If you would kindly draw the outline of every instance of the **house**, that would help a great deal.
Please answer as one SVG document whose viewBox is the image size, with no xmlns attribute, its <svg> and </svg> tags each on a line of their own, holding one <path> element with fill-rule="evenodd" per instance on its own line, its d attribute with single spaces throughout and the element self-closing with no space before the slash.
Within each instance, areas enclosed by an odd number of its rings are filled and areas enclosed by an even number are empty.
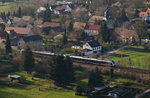
<svg viewBox="0 0 150 98">
<path fill-rule="evenodd" d="M 37 26 L 35 25 L 40 25 L 44 22 L 43 21 L 42 19 L 38 19 L 34 21 L 34 25 Z"/>
<path fill-rule="evenodd" d="M 62 6 L 58 6 L 54 9 L 54 13 L 59 15 L 59 14 L 63 13 L 67 13 L 72 11 L 72 8 L 68 5 L 64 5 Z"/>
<path fill-rule="evenodd" d="M 45 34 L 49 34 L 50 31 L 57 32 L 62 32 L 62 29 L 60 23 L 50 22 L 44 22 L 43 24 L 39 25 L 36 26 L 41 29 L 41 31 Z"/>
<path fill-rule="evenodd" d="M 116 35 L 118 40 L 125 43 L 131 43 L 133 39 L 133 37 L 136 39 L 138 39 L 138 36 L 137 36 L 135 31 L 134 30 L 122 29 L 124 30 L 120 29 L 121 30 L 117 29 L 116 28 L 115 33 Z"/>
<path fill-rule="evenodd" d="M 74 22 L 73 27 L 74 31 L 83 31 L 86 25 L 86 23 L 80 22 Z"/>
<path fill-rule="evenodd" d="M 15 27 L 6 27 L 5 30 L 7 32 L 13 31 L 12 30 L 16 32 L 19 37 L 28 36 L 33 35 L 33 33 L 31 29 L 29 28 Z"/>
<path fill-rule="evenodd" d="M 91 25 L 86 25 L 84 31 L 88 36 L 95 36 L 99 34 L 100 26 L 99 25 L 95 25 L 89 24 Z"/>
<path fill-rule="evenodd" d="M 78 6 L 72 11 L 75 13 L 83 12 L 87 12 L 88 11 L 85 7 L 79 6 Z"/>
<path fill-rule="evenodd" d="M 10 17 L 6 25 L 9 27 L 26 27 L 28 23 L 26 23 L 28 22 L 24 20 L 24 19 L 16 17 Z"/>
<path fill-rule="evenodd" d="M 89 41 L 83 45 L 83 46 L 82 54 L 88 55 L 93 53 L 100 52 L 101 52 L 102 48 L 98 41 L 94 40 L 90 40 L 92 41 Z"/>
<path fill-rule="evenodd" d="M 22 19 L 26 22 L 32 24 L 34 23 L 34 18 L 30 16 L 23 16 Z"/>
<path fill-rule="evenodd" d="M 33 50 L 42 50 L 43 44 L 42 37 L 39 35 L 30 35 L 32 36 L 22 37 L 18 42 L 18 48 L 20 49 L 24 49 L 28 46 Z"/>
<path fill-rule="evenodd" d="M 72 2 L 67 0 L 60 1 L 56 0 L 56 4 L 58 5 L 63 4 L 72 4 Z"/>
<path fill-rule="evenodd" d="M 65 12 L 66 8 L 66 6 L 57 6 L 54 10 L 54 14 L 57 14 L 58 15 Z"/>
<path fill-rule="evenodd" d="M 94 24 L 96 20 L 97 21 L 106 21 L 107 20 L 106 17 L 102 16 L 93 16 L 89 19 L 88 23 L 90 24 Z"/>
<path fill-rule="evenodd" d="M 46 10 L 46 8 L 44 7 L 40 7 L 40 9 L 39 7 L 35 13 L 37 16 L 42 16 Z"/>
<path fill-rule="evenodd" d="M 141 12 L 139 13 L 139 17 L 144 20 L 148 23 L 150 23 L 150 8 L 148 8 L 146 12 Z"/>
<path fill-rule="evenodd" d="M 107 94 L 109 95 L 107 96 L 110 96 L 114 98 L 122 98 L 123 96 L 126 92 L 126 90 L 121 88 L 115 88 Z"/>
</svg>

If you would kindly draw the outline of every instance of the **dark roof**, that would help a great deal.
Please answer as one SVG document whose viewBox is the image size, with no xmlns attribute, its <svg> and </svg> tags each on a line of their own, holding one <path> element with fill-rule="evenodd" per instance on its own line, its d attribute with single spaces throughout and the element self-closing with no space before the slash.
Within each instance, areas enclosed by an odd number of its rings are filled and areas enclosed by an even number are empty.
<svg viewBox="0 0 150 98">
<path fill-rule="evenodd" d="M 89 41 L 88 44 L 92 47 L 96 47 L 100 46 L 99 42 L 95 40 L 91 40 L 93 41 Z"/>
<path fill-rule="evenodd" d="M 42 40 L 42 37 L 39 35 L 33 35 L 31 36 L 24 37 L 22 38 L 25 42 L 36 41 Z"/>
<path fill-rule="evenodd" d="M 113 90 L 108 93 L 115 93 L 119 95 L 121 95 L 125 93 L 127 91 L 125 89 L 119 88 L 114 88 Z"/>
</svg>

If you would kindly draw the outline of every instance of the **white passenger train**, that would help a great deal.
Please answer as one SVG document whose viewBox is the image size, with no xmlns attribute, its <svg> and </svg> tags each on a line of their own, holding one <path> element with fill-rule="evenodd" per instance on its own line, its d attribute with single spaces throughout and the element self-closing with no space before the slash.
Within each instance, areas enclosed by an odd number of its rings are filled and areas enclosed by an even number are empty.
<svg viewBox="0 0 150 98">
<path fill-rule="evenodd" d="M 84 57 L 78 56 L 74 56 L 65 54 L 62 56 L 68 56 L 73 60 L 71 61 L 81 63 L 90 64 L 104 66 L 110 66 L 115 67 L 116 65 L 114 61 L 110 60 L 101 59 L 91 58 Z M 37 51 L 33 51 L 33 53 L 43 55 L 45 55 L 52 56 L 56 54 L 49 52 Z"/>
</svg>

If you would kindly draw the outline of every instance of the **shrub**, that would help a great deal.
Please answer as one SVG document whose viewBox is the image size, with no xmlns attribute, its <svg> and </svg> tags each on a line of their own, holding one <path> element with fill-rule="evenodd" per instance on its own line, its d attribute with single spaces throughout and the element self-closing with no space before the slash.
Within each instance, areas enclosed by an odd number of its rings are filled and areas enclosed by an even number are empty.
<svg viewBox="0 0 150 98">
<path fill-rule="evenodd" d="M 19 83 L 19 80 L 13 80 L 12 83 L 12 85 L 17 85 L 15 84 Z"/>
<path fill-rule="evenodd" d="M 75 95 L 77 95 L 81 96 L 83 91 L 81 87 L 82 86 L 76 86 L 75 89 Z"/>
<path fill-rule="evenodd" d="M 143 46 L 145 50 L 146 50 L 150 49 L 150 44 L 144 44 Z"/>
</svg>

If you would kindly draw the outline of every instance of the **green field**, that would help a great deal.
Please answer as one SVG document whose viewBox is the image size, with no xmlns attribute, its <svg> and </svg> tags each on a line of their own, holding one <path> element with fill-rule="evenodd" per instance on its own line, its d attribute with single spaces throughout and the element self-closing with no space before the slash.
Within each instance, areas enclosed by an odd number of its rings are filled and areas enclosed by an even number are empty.
<svg viewBox="0 0 150 98">
<path fill-rule="evenodd" d="M 111 59 L 115 61 L 118 65 L 123 66 L 136 68 L 145 69 L 150 69 L 150 50 L 146 50 L 141 46 L 131 46 L 129 47 L 117 52 L 114 54 L 108 57 L 107 58 L 107 59 Z"/>
<path fill-rule="evenodd" d="M 0 12 L 6 12 L 7 14 L 8 11 L 13 12 L 15 9 L 16 11 L 17 5 L 14 3 L 5 3 L 3 6 L 1 2 L 0 1 Z"/>
<path fill-rule="evenodd" d="M 0 98 L 86 98 L 82 96 L 75 96 L 75 92 L 71 89 L 74 87 L 71 86 L 67 86 L 66 88 L 58 87 L 56 89 L 52 87 L 54 87 L 53 82 L 49 82 L 47 79 L 39 78 L 35 77 L 33 81 L 32 78 L 29 74 L 28 76 L 25 72 L 14 72 L 16 73 L 11 73 L 13 74 L 22 75 L 26 77 L 26 81 L 25 79 L 24 83 L 20 83 L 14 86 L 0 85 Z M 76 83 L 71 84 L 73 85 L 82 85 L 84 83 L 85 87 L 87 84 L 87 79 L 83 80 L 82 80 Z M 40 90 L 39 92 L 39 88 L 40 86 Z M 4 78 L 3 81 L 5 80 Z M 50 87 L 52 88 L 49 88 Z"/>
</svg>

